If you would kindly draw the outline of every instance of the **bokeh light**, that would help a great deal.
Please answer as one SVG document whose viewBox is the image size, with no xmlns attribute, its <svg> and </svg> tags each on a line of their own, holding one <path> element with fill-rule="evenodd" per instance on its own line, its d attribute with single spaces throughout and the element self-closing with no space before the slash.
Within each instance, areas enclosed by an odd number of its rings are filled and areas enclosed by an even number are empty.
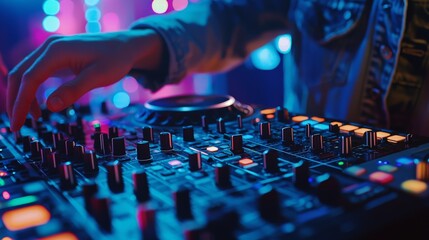
<svg viewBox="0 0 429 240">
<path fill-rule="evenodd" d="M 276 47 L 279 52 L 283 54 L 286 54 L 290 52 L 291 51 L 292 43 L 292 38 L 290 34 L 285 34 L 277 37 L 275 43 L 276 41 Z"/>
<path fill-rule="evenodd" d="M 165 0 L 154 0 L 152 3 L 152 9 L 155 13 L 160 14 L 161 14 L 165 13 L 168 9 L 168 2 Z"/>
<path fill-rule="evenodd" d="M 280 63 L 280 57 L 278 53 L 271 43 L 270 43 L 263 46 L 256 50 L 251 54 L 250 59 L 252 63 L 257 69 L 264 70 L 272 70 L 276 68 Z"/>
<path fill-rule="evenodd" d="M 98 4 L 99 2 L 99 0 L 85 0 L 85 4 L 89 6 L 94 6 Z"/>
<path fill-rule="evenodd" d="M 122 84 L 123 89 L 129 93 L 133 93 L 137 91 L 139 86 L 139 84 L 135 78 L 131 77 L 127 77 L 123 79 Z"/>
<path fill-rule="evenodd" d="M 58 30 L 60 26 L 60 20 L 55 16 L 46 16 L 44 19 L 42 24 L 44 29 L 49 32 L 54 32 Z"/>
<path fill-rule="evenodd" d="M 98 22 L 100 20 L 101 16 L 101 12 L 99 8 L 95 7 L 91 7 L 87 9 L 85 13 L 85 19 L 89 22 Z"/>
<path fill-rule="evenodd" d="M 85 30 L 86 28 L 86 32 L 91 33 L 96 33 L 101 32 L 101 26 L 99 22 L 88 22 L 86 25 Z"/>
<path fill-rule="evenodd" d="M 179 11 L 183 10 L 184 9 L 188 6 L 188 0 L 173 0 L 172 5 L 174 9 L 174 10 Z"/>
<path fill-rule="evenodd" d="M 57 15 L 60 10 L 60 3 L 56 0 L 48 0 L 43 3 L 43 10 L 46 15 Z"/>
<path fill-rule="evenodd" d="M 113 103 L 115 107 L 121 109 L 129 106 L 131 100 L 129 95 L 125 92 L 117 92 L 113 97 Z"/>
</svg>

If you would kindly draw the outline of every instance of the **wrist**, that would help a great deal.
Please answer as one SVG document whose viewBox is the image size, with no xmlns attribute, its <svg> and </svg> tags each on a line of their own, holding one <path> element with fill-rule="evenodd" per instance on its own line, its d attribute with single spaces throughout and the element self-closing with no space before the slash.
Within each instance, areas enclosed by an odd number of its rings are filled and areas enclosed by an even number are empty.
<svg viewBox="0 0 429 240">
<path fill-rule="evenodd" d="M 165 54 L 166 50 L 162 39 L 160 35 L 155 31 L 151 29 L 146 29 L 140 30 L 130 30 L 131 38 L 130 45 L 134 53 L 133 63 L 134 61 L 133 68 L 134 70 L 145 71 L 159 71 L 161 68 L 165 59 L 162 58 L 169 54 Z"/>
</svg>

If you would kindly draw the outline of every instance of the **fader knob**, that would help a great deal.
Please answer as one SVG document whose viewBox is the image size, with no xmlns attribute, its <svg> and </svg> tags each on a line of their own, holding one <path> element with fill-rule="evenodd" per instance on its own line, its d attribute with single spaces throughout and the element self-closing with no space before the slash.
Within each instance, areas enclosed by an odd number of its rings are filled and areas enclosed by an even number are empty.
<svg viewBox="0 0 429 240">
<path fill-rule="evenodd" d="M 159 239 L 157 235 L 156 226 L 157 226 L 156 217 L 156 210 L 154 209 L 149 208 L 145 205 L 141 205 L 138 209 L 137 218 L 140 229 L 142 233 L 142 239 L 156 240 Z"/>
<path fill-rule="evenodd" d="M 142 130 L 143 140 L 151 142 L 155 141 L 154 140 L 153 131 L 152 127 L 148 126 L 144 126 Z"/>
<path fill-rule="evenodd" d="M 124 188 L 124 184 L 122 172 L 122 164 L 117 160 L 113 162 L 109 162 L 107 165 L 106 164 L 108 185 L 111 191 L 115 193 L 123 192 Z"/>
<path fill-rule="evenodd" d="M 316 193 L 320 202 L 330 205 L 338 205 L 340 204 L 342 199 L 341 192 L 342 191 L 340 183 L 336 178 L 331 175 L 327 173 L 324 174 L 316 178 L 317 184 L 318 184 L 316 188 Z"/>
<path fill-rule="evenodd" d="M 263 153 L 263 160 L 264 170 L 269 173 L 274 173 L 279 171 L 278 162 L 278 154 L 276 150 L 270 149 L 269 150 L 265 150 Z"/>
<path fill-rule="evenodd" d="M 193 141 L 195 140 L 194 135 L 194 130 L 193 126 L 185 126 L 182 128 L 183 134 L 183 140 L 189 142 L 189 141 Z"/>
<path fill-rule="evenodd" d="M 62 163 L 59 168 L 60 172 L 60 184 L 62 189 L 64 190 L 68 190 L 73 189 L 75 188 L 77 184 L 76 179 L 74 173 L 73 166 L 71 162 L 64 162 L 66 163 Z"/>
<path fill-rule="evenodd" d="M 294 185 L 298 188 L 304 189 L 308 187 L 309 187 L 309 183 L 310 171 L 309 165 L 310 165 L 308 161 L 301 161 L 293 165 L 294 174 L 293 181 L 294 181 Z"/>
<path fill-rule="evenodd" d="M 429 181 L 429 162 L 425 161 L 420 161 L 416 166 L 416 179 L 418 180 L 425 181 Z"/>
<path fill-rule="evenodd" d="M 310 140 L 311 144 L 311 148 L 313 152 L 318 153 L 323 152 L 324 147 L 323 144 L 323 136 L 319 134 L 313 134 L 312 136 L 311 134 Z"/>
<path fill-rule="evenodd" d="M 189 154 L 188 158 L 189 162 L 189 167 L 190 171 L 197 171 L 202 169 L 201 153 L 199 152 L 195 152 L 197 153 L 193 153 Z"/>
<path fill-rule="evenodd" d="M 377 133 L 374 131 L 368 131 L 364 133 L 364 138 L 365 144 L 368 148 L 372 149 L 376 147 L 377 145 Z"/>
<path fill-rule="evenodd" d="M 151 160 L 150 146 L 148 141 L 140 141 L 136 143 L 137 155 L 137 160 L 142 161 L 147 161 Z"/>
<path fill-rule="evenodd" d="M 177 191 L 173 193 L 174 201 L 175 201 L 176 215 L 179 220 L 191 219 L 193 216 L 191 208 L 190 189 L 184 186 L 181 186 Z"/>
<path fill-rule="evenodd" d="M 341 155 L 346 156 L 350 155 L 352 152 L 352 137 L 350 136 L 341 136 L 340 139 L 340 147 Z"/>
<path fill-rule="evenodd" d="M 115 137 L 111 139 L 112 143 L 112 155 L 115 156 L 123 156 L 126 154 L 125 139 L 124 137 Z"/>
<path fill-rule="evenodd" d="M 230 147 L 231 151 L 235 154 L 240 154 L 244 152 L 243 145 L 242 135 L 240 134 L 235 134 L 237 135 L 232 135 L 230 141 Z"/>
<path fill-rule="evenodd" d="M 41 145 L 39 141 L 37 140 L 35 140 L 30 143 L 31 157 L 33 160 L 38 159 L 40 159 L 41 155 Z"/>
<path fill-rule="evenodd" d="M 97 157 L 95 153 L 96 152 L 90 151 L 84 153 L 84 172 L 87 174 L 97 173 L 99 170 Z"/>
<path fill-rule="evenodd" d="M 149 185 L 146 172 L 144 170 L 140 169 L 139 170 L 135 170 L 132 174 L 133 184 L 133 191 L 135 195 L 138 202 L 144 202 L 149 200 L 150 198 L 150 194 Z"/>
<path fill-rule="evenodd" d="M 171 133 L 167 132 L 161 132 L 160 135 L 160 149 L 163 150 L 172 150 L 173 148 L 172 136 Z"/>
<path fill-rule="evenodd" d="M 98 224 L 101 229 L 107 232 L 111 232 L 112 228 L 111 214 L 110 211 L 110 202 L 109 198 L 95 195 L 91 198 L 90 202 L 91 207 L 92 215 Z"/>
<path fill-rule="evenodd" d="M 98 191 L 98 185 L 94 182 L 87 182 L 82 185 L 82 192 L 84 199 L 85 207 L 88 213 L 92 215 L 93 213 L 92 207 L 91 204 L 91 199 L 95 196 Z"/>
<path fill-rule="evenodd" d="M 224 119 L 222 118 L 218 118 L 217 123 L 217 129 L 218 133 L 224 133 L 226 132 L 225 123 Z"/>
<path fill-rule="evenodd" d="M 261 139 L 270 139 L 271 137 L 271 124 L 268 122 L 261 122 L 263 123 L 259 123 L 259 135 Z"/>
<path fill-rule="evenodd" d="M 259 196 L 257 201 L 258 211 L 261 217 L 266 220 L 272 222 L 278 222 L 282 220 L 281 209 L 280 196 L 277 190 L 272 187 L 273 186 L 267 185 L 262 187 L 257 191 L 259 192 Z"/>
<path fill-rule="evenodd" d="M 230 171 L 230 167 L 227 165 L 221 165 L 223 166 L 219 166 L 215 167 L 215 181 L 216 185 L 220 188 L 227 188 L 231 187 Z"/>
<path fill-rule="evenodd" d="M 294 141 L 294 131 L 292 127 L 284 127 L 283 129 L 282 127 L 281 135 L 282 139 L 282 143 L 286 145 L 292 144 Z"/>
</svg>

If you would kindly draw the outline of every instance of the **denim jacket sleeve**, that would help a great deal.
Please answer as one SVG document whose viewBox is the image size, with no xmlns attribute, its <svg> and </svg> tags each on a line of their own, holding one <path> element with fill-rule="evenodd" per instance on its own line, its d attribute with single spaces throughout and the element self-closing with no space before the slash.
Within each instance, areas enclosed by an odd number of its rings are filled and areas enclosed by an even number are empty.
<svg viewBox="0 0 429 240">
<path fill-rule="evenodd" d="M 164 85 L 178 82 L 188 74 L 196 72 L 210 72 L 227 70 L 243 61 L 251 51 L 269 41 L 277 35 L 287 30 L 288 24 L 289 0 L 203 0 L 198 3 L 190 4 L 185 10 L 160 16 L 151 16 L 138 20 L 132 25 L 132 29 L 151 28 L 158 32 L 162 37 L 168 50 L 168 61 L 167 74 L 152 77 L 146 74 L 141 74 L 137 77 L 144 87 L 156 91 Z"/>
</svg>

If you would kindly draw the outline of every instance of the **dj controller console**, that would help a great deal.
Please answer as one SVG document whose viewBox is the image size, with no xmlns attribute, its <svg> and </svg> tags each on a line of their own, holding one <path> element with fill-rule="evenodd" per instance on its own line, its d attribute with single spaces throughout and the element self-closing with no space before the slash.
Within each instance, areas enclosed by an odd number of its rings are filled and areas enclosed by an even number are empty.
<svg viewBox="0 0 429 240">
<path fill-rule="evenodd" d="M 429 140 L 423 137 L 381 129 L 350 122 L 342 122 L 315 116 L 294 115 L 281 107 L 264 109 L 240 103 L 230 96 L 192 96 L 188 95 L 152 100 L 143 105 L 130 106 L 119 114 L 94 115 L 85 107 L 70 108 L 60 113 L 44 112 L 40 121 L 28 120 L 20 132 L 11 133 L 7 116 L 2 116 L 0 123 L 0 239 L 217 239 L 361 239 L 412 236 L 427 232 L 429 195 Z"/>
</svg>

